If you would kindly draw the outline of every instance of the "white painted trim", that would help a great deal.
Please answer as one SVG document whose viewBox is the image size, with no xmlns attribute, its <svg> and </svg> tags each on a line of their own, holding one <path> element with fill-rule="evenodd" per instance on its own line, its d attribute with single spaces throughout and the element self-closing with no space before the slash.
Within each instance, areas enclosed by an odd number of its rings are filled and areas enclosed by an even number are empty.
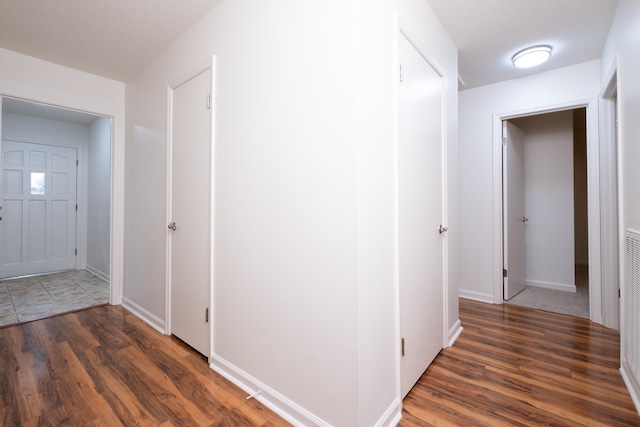
<svg viewBox="0 0 640 427">
<path fill-rule="evenodd" d="M 165 223 L 170 224 L 172 216 L 172 173 L 172 154 L 173 140 L 172 136 L 173 122 L 173 90 L 171 86 L 167 86 L 166 90 L 167 98 L 167 120 L 166 169 L 166 218 Z M 171 263 L 172 251 L 171 234 L 168 228 L 165 231 L 165 254 L 166 258 L 165 267 L 165 312 L 166 334 L 170 336 L 172 323 L 171 314 Z"/>
<path fill-rule="evenodd" d="M 462 332 L 464 328 L 462 326 L 460 319 L 458 319 L 454 325 L 453 325 L 449 331 L 448 342 L 448 347 L 451 347 L 455 342 Z"/>
<path fill-rule="evenodd" d="M 393 79 L 392 87 L 393 95 L 393 103 L 392 107 L 393 121 L 393 169 L 392 173 L 393 197 L 393 271 L 394 307 L 396 315 L 394 321 L 395 337 L 395 390 L 396 400 L 402 402 L 401 389 L 401 367 L 402 363 L 401 354 L 400 300 L 399 257 L 399 193 L 398 189 L 399 185 L 399 110 L 398 106 L 399 86 L 399 79 L 398 74 L 400 65 L 399 52 L 399 42 L 400 28 L 398 11 L 394 11 L 393 24 L 393 50 L 394 60 L 393 62 L 394 70 L 392 75 L 397 77 Z"/>
<path fill-rule="evenodd" d="M 622 135 L 617 131 L 615 122 L 617 114 L 616 109 L 620 104 L 611 98 L 618 96 L 620 82 L 618 78 L 619 63 L 620 59 L 617 54 L 605 81 L 605 86 L 600 95 L 600 115 L 601 127 L 600 131 L 601 165 L 601 184 L 602 204 L 601 208 L 602 222 L 602 295 L 603 325 L 610 328 L 620 330 L 621 307 L 623 300 L 618 297 L 618 287 L 622 287 L 624 283 L 624 229 L 622 220 L 623 208 L 623 194 L 621 190 L 623 183 L 621 170 L 623 164 L 619 161 L 623 147 L 621 143 Z"/>
<path fill-rule="evenodd" d="M 402 403 L 399 399 L 395 399 L 392 403 L 388 408 L 383 415 L 374 425 L 374 427 L 391 427 L 396 426 L 399 422 L 402 416 Z"/>
<path fill-rule="evenodd" d="M 107 282 L 109 282 L 110 281 L 108 273 L 103 272 L 89 265 L 85 265 L 84 269 L 103 280 Z"/>
<path fill-rule="evenodd" d="M 231 382 L 246 392 L 251 396 L 266 406 L 288 422 L 296 426 L 309 426 L 330 427 L 330 424 L 316 416 L 291 400 L 266 385 L 246 372 L 237 367 L 218 355 L 214 354 L 211 357 L 211 362 L 210 367 Z"/>
<path fill-rule="evenodd" d="M 165 335 L 165 322 L 161 319 L 148 311 L 144 308 L 127 298 L 123 296 L 122 302 L 122 306 L 153 328 L 159 332 Z"/>
<path fill-rule="evenodd" d="M 622 377 L 631 397 L 637 411 L 640 413 L 640 384 L 636 378 L 633 374 L 633 370 L 627 364 L 626 360 L 622 359 L 620 370 Z"/>
<path fill-rule="evenodd" d="M 502 204 L 502 121 L 520 117 L 586 107 L 587 111 L 587 151 L 588 173 L 588 219 L 589 234 L 588 238 L 589 252 L 589 260 L 590 320 L 602 324 L 601 294 L 602 295 L 600 228 L 600 180 L 598 122 L 598 98 L 592 98 L 573 101 L 560 104 L 536 106 L 521 110 L 493 114 L 493 222 L 494 284 L 493 302 L 502 304 L 502 271 L 503 267 L 502 244 L 503 237 L 502 226 L 503 217 Z"/>
<path fill-rule="evenodd" d="M 494 304 L 494 294 L 483 293 L 471 291 L 460 289 L 459 292 L 459 298 L 461 298 L 475 301 L 487 303 Z"/>
<path fill-rule="evenodd" d="M 577 289 L 575 285 L 569 284 L 558 283 L 542 281 L 530 280 L 526 280 L 526 286 L 555 290 L 567 292 L 576 293 Z"/>
</svg>

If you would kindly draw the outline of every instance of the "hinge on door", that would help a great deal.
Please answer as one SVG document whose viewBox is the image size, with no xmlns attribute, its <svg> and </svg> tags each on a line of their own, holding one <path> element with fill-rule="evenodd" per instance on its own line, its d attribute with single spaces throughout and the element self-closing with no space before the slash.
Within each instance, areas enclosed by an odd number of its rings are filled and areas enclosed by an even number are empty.
<svg viewBox="0 0 640 427">
<path fill-rule="evenodd" d="M 78 211 L 78 206 L 76 203 L 75 208 L 75 210 Z"/>
<path fill-rule="evenodd" d="M 621 298 L 621 291 L 619 287 L 618 292 L 618 298 Z"/>
<path fill-rule="evenodd" d="M 207 108 L 210 109 L 211 109 L 211 94 L 208 94 L 207 97 Z"/>
<path fill-rule="evenodd" d="M 505 278 L 509 277 L 507 275 L 507 270 L 505 269 L 503 269 L 503 277 Z"/>
<path fill-rule="evenodd" d="M 78 252 L 76 247 L 75 250 L 75 254 L 77 257 L 77 252 Z"/>
<path fill-rule="evenodd" d="M 76 160 L 76 166 L 80 165 L 79 164 L 79 160 Z"/>
<path fill-rule="evenodd" d="M 403 337 L 401 340 L 401 354 L 404 358 L 405 354 L 405 340 Z"/>
<path fill-rule="evenodd" d="M 205 322 L 209 323 L 209 309 L 208 306 L 205 310 Z"/>
<path fill-rule="evenodd" d="M 399 66 L 399 81 L 402 82 L 403 80 L 403 66 L 401 63 Z"/>
<path fill-rule="evenodd" d="M 502 145 L 506 145 L 507 143 L 507 139 L 508 138 L 504 137 L 502 139 Z"/>
</svg>

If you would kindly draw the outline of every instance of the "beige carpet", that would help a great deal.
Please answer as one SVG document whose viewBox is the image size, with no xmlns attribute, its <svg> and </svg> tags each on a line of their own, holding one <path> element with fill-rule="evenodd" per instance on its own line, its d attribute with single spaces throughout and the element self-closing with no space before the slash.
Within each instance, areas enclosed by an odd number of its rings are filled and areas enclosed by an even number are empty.
<svg viewBox="0 0 640 427">
<path fill-rule="evenodd" d="M 576 282 L 577 292 L 575 293 L 547 289 L 534 287 L 526 287 L 526 289 L 505 303 L 539 309 L 552 312 L 571 315 L 584 318 L 589 318 L 589 301 L 588 270 L 588 266 L 576 266 Z"/>
</svg>

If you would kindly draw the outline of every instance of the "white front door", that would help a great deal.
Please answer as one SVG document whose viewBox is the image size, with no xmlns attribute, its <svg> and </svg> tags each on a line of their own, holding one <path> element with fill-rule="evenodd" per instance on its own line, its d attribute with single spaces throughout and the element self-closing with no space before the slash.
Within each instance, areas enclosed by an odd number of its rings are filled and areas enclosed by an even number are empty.
<svg viewBox="0 0 640 427">
<path fill-rule="evenodd" d="M 525 275 L 525 228 L 527 220 L 525 213 L 525 177 L 524 132 L 512 123 L 504 120 L 503 125 L 503 251 L 503 264 L 504 268 L 503 281 L 503 300 L 509 300 L 525 289 L 526 284 Z"/>
<path fill-rule="evenodd" d="M 401 391 L 403 397 L 408 393 L 443 347 L 444 339 L 443 297 L 444 287 L 444 233 L 439 230 L 443 222 L 443 132 L 442 128 L 443 112 L 442 108 L 443 86 L 442 79 L 427 61 L 404 36 L 399 36 L 399 57 L 402 69 L 398 98 L 398 115 L 399 139 L 398 143 L 399 255 L 400 325 L 403 350 L 401 369 Z"/>
<path fill-rule="evenodd" d="M 0 220 L 0 278 L 28 275 L 76 268 L 76 194 L 77 150 L 71 148 L 2 140 L 1 192 Z"/>
<path fill-rule="evenodd" d="M 173 90 L 172 103 L 172 123 L 170 217 L 169 231 L 170 243 L 171 333 L 178 337 L 204 355 L 210 356 L 209 300 L 210 302 L 212 245 L 211 238 L 212 162 L 211 111 L 209 99 L 211 92 L 211 70 L 207 70 Z"/>
</svg>

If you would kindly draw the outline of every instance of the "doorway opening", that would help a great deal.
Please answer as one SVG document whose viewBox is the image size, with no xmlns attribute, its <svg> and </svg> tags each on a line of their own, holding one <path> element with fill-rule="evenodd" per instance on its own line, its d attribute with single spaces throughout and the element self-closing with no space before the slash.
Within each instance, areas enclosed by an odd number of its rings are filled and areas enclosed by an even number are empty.
<svg viewBox="0 0 640 427">
<path fill-rule="evenodd" d="M 586 128 L 586 107 L 577 108 L 515 118 L 507 120 L 514 134 L 506 139 L 510 142 L 505 145 L 504 180 L 504 248 L 505 282 L 503 299 L 509 303 L 587 318 L 590 318 L 589 287 L 589 253 L 587 133 Z M 511 152 L 521 150 L 518 159 Z M 518 275 L 518 260 L 523 271 Z M 521 206 L 516 205 L 513 200 L 521 200 Z M 522 239 L 514 238 L 519 232 Z"/>
<path fill-rule="evenodd" d="M 110 302 L 111 226 L 111 182 L 112 118 L 6 97 L 0 99 L 2 108 L 0 168 L 0 285 L 0 324 L 4 325 L 48 317 L 59 313 Z"/>
</svg>

